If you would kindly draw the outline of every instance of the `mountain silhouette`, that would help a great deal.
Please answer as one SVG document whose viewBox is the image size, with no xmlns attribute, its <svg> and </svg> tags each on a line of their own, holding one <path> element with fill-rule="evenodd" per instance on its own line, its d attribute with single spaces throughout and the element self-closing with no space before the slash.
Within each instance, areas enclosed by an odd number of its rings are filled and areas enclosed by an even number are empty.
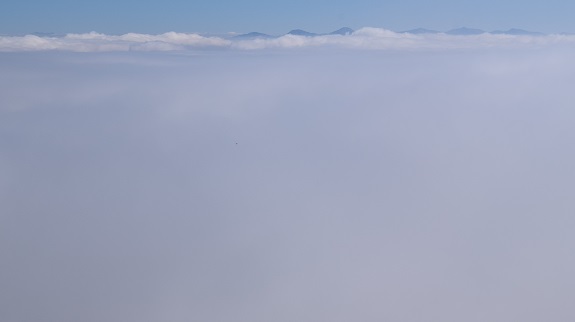
<svg viewBox="0 0 575 322">
<path fill-rule="evenodd" d="M 292 35 L 309 37 L 329 35 L 350 35 L 355 31 L 348 27 L 343 27 L 329 33 L 323 33 L 321 34 L 309 32 L 301 29 L 293 29 L 284 35 Z M 516 28 L 512 28 L 508 30 L 496 30 L 488 33 L 493 34 L 516 35 L 532 35 L 530 36 L 546 35 L 542 33 L 524 30 Z M 478 35 L 486 33 L 484 30 L 464 27 L 448 30 L 445 34 L 454 35 Z M 251 32 L 249 33 L 233 36 L 232 39 L 242 40 L 257 39 L 267 39 L 276 38 L 279 36 L 273 36 L 268 34 L 257 32 Z M 418 34 L 437 34 L 442 32 L 424 28 L 417 28 L 399 32 L 400 33 L 417 35 Z"/>
<path fill-rule="evenodd" d="M 449 31 L 446 32 L 446 34 L 453 35 L 477 35 L 485 33 L 486 32 L 480 29 L 466 28 L 468 27 L 460 27 L 462 28 L 453 29 Z"/>
<path fill-rule="evenodd" d="M 270 35 L 258 32 L 249 32 L 251 33 L 242 34 L 231 37 L 234 39 L 240 39 L 238 40 L 247 39 L 264 39 L 275 38 L 275 37 Z"/>
<path fill-rule="evenodd" d="M 405 31 L 400 32 L 400 33 L 419 34 L 436 34 L 440 32 L 438 31 L 422 28 L 415 28 L 417 29 L 413 29 Z"/>
<path fill-rule="evenodd" d="M 520 29 L 515 28 L 511 28 L 512 29 L 510 29 L 506 31 L 497 30 L 490 33 L 493 34 L 498 34 L 517 35 L 544 35 L 543 33 L 537 32 L 528 31 Z"/>
<path fill-rule="evenodd" d="M 305 36 L 310 37 L 317 36 L 318 34 L 305 31 L 305 30 L 298 29 L 294 29 L 287 33 L 288 35 L 292 35 Z"/>
<path fill-rule="evenodd" d="M 344 27 L 330 33 L 328 34 L 331 35 L 348 35 L 353 33 L 354 31 L 353 29 L 346 27 Z"/>
</svg>

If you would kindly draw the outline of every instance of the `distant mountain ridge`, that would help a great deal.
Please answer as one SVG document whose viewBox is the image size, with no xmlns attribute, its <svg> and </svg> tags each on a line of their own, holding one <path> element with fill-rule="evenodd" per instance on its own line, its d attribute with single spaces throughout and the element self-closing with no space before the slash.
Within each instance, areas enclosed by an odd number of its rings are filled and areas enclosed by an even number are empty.
<svg viewBox="0 0 575 322">
<path fill-rule="evenodd" d="M 275 38 L 275 37 L 270 35 L 258 32 L 249 32 L 251 33 L 242 34 L 234 36 L 231 38 L 236 39 L 245 40 L 262 38 L 265 39 L 271 38 Z"/>
<path fill-rule="evenodd" d="M 309 32 L 304 30 L 299 29 L 295 29 L 288 32 L 287 35 L 293 35 L 304 36 L 311 37 L 316 36 L 319 34 Z"/>
<path fill-rule="evenodd" d="M 417 28 L 398 32 L 398 33 L 418 35 L 429 34 L 443 34 L 459 36 L 490 34 L 498 35 L 531 36 L 541 36 L 545 35 L 544 33 L 524 30 L 523 29 L 513 28 L 506 30 L 497 30 L 489 32 L 481 29 L 461 27 L 445 31 L 440 31 L 423 28 Z M 258 32 L 252 32 L 233 36 L 232 39 L 246 40 L 247 39 L 266 39 L 277 38 L 286 35 L 291 35 L 309 37 L 332 35 L 342 35 L 344 36 L 353 34 L 354 30 L 348 27 L 344 27 L 329 33 L 317 33 L 311 32 L 301 29 L 294 29 L 280 36 L 275 36 Z"/>
<path fill-rule="evenodd" d="M 498 34 L 517 35 L 544 35 L 544 33 L 538 32 L 534 32 L 521 29 L 513 28 L 510 29 L 506 31 L 496 30 L 497 31 L 492 31 L 491 34 Z"/>
<path fill-rule="evenodd" d="M 330 33 L 328 34 L 331 35 L 348 35 L 353 33 L 354 31 L 354 30 L 348 27 L 344 27 Z"/>
<path fill-rule="evenodd" d="M 413 29 L 405 31 L 400 32 L 400 33 L 419 34 L 436 34 L 441 32 L 433 30 L 422 28 L 415 28 L 417 29 Z"/>
<path fill-rule="evenodd" d="M 343 27 L 339 29 L 328 33 L 321 34 L 309 32 L 301 29 L 294 29 L 283 35 L 292 35 L 309 37 L 329 35 L 348 35 L 353 34 L 354 30 L 348 27 Z M 250 33 L 241 34 L 230 37 L 233 39 L 245 40 L 250 39 L 267 39 L 281 37 L 279 36 L 274 36 L 267 34 L 259 32 L 248 32 Z"/>
<path fill-rule="evenodd" d="M 487 33 L 490 34 L 520 35 L 524 35 L 539 36 L 546 35 L 543 33 L 524 30 L 523 29 L 513 28 L 505 31 L 501 30 L 497 30 L 489 32 L 479 29 L 464 27 L 462 27 L 443 32 L 436 31 L 423 28 L 419 28 L 401 32 L 399 33 L 420 34 L 433 34 L 444 33 L 450 35 L 478 35 Z"/>
<path fill-rule="evenodd" d="M 540 32 L 527 30 L 516 28 L 511 28 L 507 30 L 501 30 L 487 31 L 480 29 L 464 27 L 457 28 L 446 31 L 440 31 L 421 27 L 403 31 L 396 31 L 396 33 L 417 35 L 434 34 L 442 34 L 458 36 L 477 35 L 485 34 L 500 35 L 525 36 L 544 36 L 548 34 Z M 317 33 L 311 32 L 301 29 L 294 29 L 282 35 L 272 35 L 260 32 L 253 31 L 248 33 L 232 35 L 216 34 L 211 34 L 201 33 L 201 35 L 208 37 L 218 37 L 235 40 L 272 39 L 287 35 L 309 37 L 334 35 L 345 36 L 353 34 L 355 30 L 348 27 L 343 27 L 334 31 L 327 33 Z M 34 32 L 29 35 L 46 38 L 51 37 L 64 37 L 66 34 L 58 34 L 50 32 Z M 575 35 L 575 33 L 562 32 L 557 35 Z"/>
<path fill-rule="evenodd" d="M 484 30 L 471 28 L 463 27 L 459 28 L 458 28 L 447 31 L 446 34 L 453 35 L 477 35 L 481 34 L 486 33 Z"/>
</svg>

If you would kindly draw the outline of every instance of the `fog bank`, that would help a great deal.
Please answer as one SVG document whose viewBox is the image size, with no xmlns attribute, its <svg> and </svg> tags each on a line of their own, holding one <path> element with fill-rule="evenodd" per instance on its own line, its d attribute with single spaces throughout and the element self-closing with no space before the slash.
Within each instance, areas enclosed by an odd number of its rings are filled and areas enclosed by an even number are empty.
<svg viewBox="0 0 575 322">
<path fill-rule="evenodd" d="M 142 322 L 393 321 L 566 321 L 575 319 L 572 307 L 575 264 L 573 249 L 575 160 L 574 91 L 575 66 L 571 49 L 547 48 L 534 50 L 504 49 L 456 51 L 216 51 L 165 53 L 0 53 L 0 298 L 0 320 L 18 322 Z"/>
<path fill-rule="evenodd" d="M 207 36 L 194 33 L 170 32 L 154 35 L 150 34 L 130 33 L 119 35 L 108 35 L 96 32 L 80 34 L 68 34 L 61 36 L 40 36 L 36 35 L 14 36 L 0 36 L 0 52 L 55 51 L 88 52 L 118 52 L 135 51 L 140 52 L 189 51 L 210 49 L 215 50 L 237 50 L 244 51 L 273 49 L 330 48 L 358 50 L 408 50 L 412 51 L 429 50 L 477 49 L 496 48 L 505 49 L 511 48 L 532 49 L 554 47 L 573 47 L 575 43 L 575 35 L 563 34 L 548 34 L 520 35 L 489 33 L 473 35 L 457 35 L 442 33 L 424 33 L 420 34 L 400 33 L 380 28 L 365 27 L 345 36 L 340 34 L 308 36 L 289 34 L 277 37 L 239 37 Z"/>
</svg>

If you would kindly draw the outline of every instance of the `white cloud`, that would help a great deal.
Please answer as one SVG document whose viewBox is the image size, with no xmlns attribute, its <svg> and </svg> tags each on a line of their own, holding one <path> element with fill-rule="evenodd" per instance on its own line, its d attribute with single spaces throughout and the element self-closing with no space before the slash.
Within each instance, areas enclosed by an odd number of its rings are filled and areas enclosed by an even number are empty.
<svg viewBox="0 0 575 322">
<path fill-rule="evenodd" d="M 106 42 L 146 43 L 149 42 L 163 42 L 176 45 L 205 46 L 225 46 L 229 44 L 229 41 L 215 37 L 204 37 L 197 34 L 191 34 L 171 32 L 155 35 L 132 33 L 116 36 L 92 32 L 87 34 L 69 34 L 64 37 L 65 39 L 78 40 L 90 40 Z"/>
<path fill-rule="evenodd" d="M 66 51 L 85 52 L 121 51 L 140 50 L 159 51 L 172 50 L 183 50 L 186 46 L 195 48 L 208 47 L 225 47 L 229 45 L 229 41 L 221 38 L 213 37 L 205 37 L 195 34 L 190 34 L 171 32 L 158 35 L 153 35 L 132 33 L 116 36 L 93 32 L 84 34 L 68 34 L 63 37 L 40 37 L 32 35 L 28 35 L 21 37 L 0 37 L 0 51 L 33 51 L 56 50 Z"/>
<path fill-rule="evenodd" d="M 143 50 L 152 51 L 181 50 L 200 48 L 232 48 L 244 50 L 251 50 L 281 48 L 302 48 L 333 47 L 355 49 L 396 50 L 430 50 L 485 48 L 511 48 L 551 46 L 556 45 L 573 45 L 575 41 L 575 36 L 565 35 L 547 35 L 543 36 L 491 34 L 486 33 L 478 35 L 463 36 L 442 34 L 415 34 L 399 33 L 379 28 L 371 28 L 367 27 L 358 30 L 349 35 L 324 35 L 311 37 L 288 35 L 270 39 L 250 39 L 244 40 L 226 39 L 219 37 L 207 37 L 196 34 L 170 32 L 157 35 L 130 33 L 122 35 L 108 35 L 94 32 L 83 34 L 69 34 L 63 37 L 41 37 L 30 35 L 19 37 L 0 37 L 0 51 L 31 51 L 54 50 L 86 52 Z"/>
</svg>

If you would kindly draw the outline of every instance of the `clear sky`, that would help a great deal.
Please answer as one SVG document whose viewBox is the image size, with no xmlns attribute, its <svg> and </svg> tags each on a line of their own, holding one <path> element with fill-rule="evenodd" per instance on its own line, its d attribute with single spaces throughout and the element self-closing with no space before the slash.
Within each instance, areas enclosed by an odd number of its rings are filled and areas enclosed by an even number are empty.
<svg viewBox="0 0 575 322">
<path fill-rule="evenodd" d="M 18 34 L 36 32 L 76 33 L 94 31 L 105 33 L 124 33 L 128 32 L 159 33 L 170 31 L 189 32 L 210 32 L 214 33 L 258 31 L 274 34 L 282 34 L 292 29 L 299 28 L 315 32 L 327 32 L 346 26 L 357 28 L 368 26 L 385 28 L 398 31 L 420 27 L 439 30 L 446 30 L 463 26 L 478 28 L 489 31 L 498 29 L 519 28 L 545 32 L 575 32 L 575 22 L 571 17 L 575 9 L 575 2 L 563 0 L 529 1 L 511 0 L 486 0 L 482 1 L 462 0 L 393 0 L 385 1 L 363 0 L 352 1 L 332 0 L 306 1 L 302 0 L 280 1 L 249 0 L 241 1 L 222 0 L 218 1 L 197 1 L 175 0 L 160 1 L 110 0 L 89 1 L 81 0 L 3 0 L 0 12 L 0 34 Z"/>
</svg>

